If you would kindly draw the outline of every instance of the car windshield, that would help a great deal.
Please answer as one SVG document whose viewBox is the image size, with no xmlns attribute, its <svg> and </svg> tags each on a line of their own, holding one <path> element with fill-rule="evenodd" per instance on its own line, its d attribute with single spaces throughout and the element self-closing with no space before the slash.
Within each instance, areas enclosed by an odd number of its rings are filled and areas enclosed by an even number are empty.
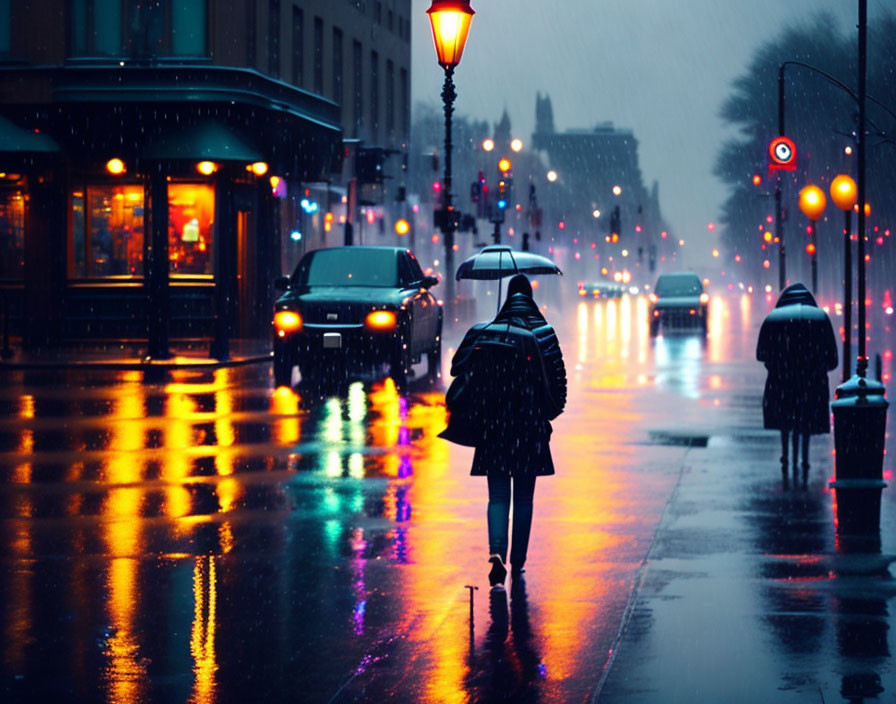
<svg viewBox="0 0 896 704">
<path fill-rule="evenodd" d="M 659 296 L 697 296 L 702 293 L 702 285 L 697 277 L 661 277 L 657 282 L 655 293 Z"/>
<path fill-rule="evenodd" d="M 393 287 L 397 285 L 397 256 L 393 250 L 341 248 L 320 250 L 311 253 L 301 260 L 293 276 L 293 284 L 300 286 L 350 286 Z"/>
</svg>

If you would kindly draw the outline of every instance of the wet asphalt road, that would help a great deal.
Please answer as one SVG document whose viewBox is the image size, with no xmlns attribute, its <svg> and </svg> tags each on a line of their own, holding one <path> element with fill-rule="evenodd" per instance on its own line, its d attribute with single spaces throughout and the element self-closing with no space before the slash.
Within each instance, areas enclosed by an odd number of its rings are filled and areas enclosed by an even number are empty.
<svg viewBox="0 0 896 704">
<path fill-rule="evenodd" d="M 605 302 L 570 302 L 546 313 L 558 329 L 570 379 L 570 399 L 551 441 L 558 475 L 539 480 L 527 574 L 505 592 L 488 592 L 485 481 L 467 476 L 472 452 L 437 439 L 445 419 L 442 385 L 415 384 L 402 396 L 390 381 L 359 381 L 321 400 L 304 389 L 274 391 L 267 367 L 172 372 L 162 381 L 147 382 L 139 372 L 9 372 L 0 393 L 0 598 L 3 604 L 0 685 L 4 701 L 131 702 L 345 702 L 588 701 L 610 656 L 632 587 L 687 458 L 705 439 L 715 406 L 741 385 L 731 382 L 752 368 L 756 326 L 766 311 L 765 302 L 731 296 L 712 300 L 709 340 L 681 334 L 649 342 L 644 298 L 631 297 Z M 461 333 L 447 334 L 444 368 Z"/>
</svg>

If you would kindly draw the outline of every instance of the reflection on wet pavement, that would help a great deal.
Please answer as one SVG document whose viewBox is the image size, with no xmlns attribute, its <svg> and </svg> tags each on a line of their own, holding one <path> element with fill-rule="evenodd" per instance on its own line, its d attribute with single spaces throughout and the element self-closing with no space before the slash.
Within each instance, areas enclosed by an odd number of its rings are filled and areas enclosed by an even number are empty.
<svg viewBox="0 0 896 704">
<path fill-rule="evenodd" d="M 556 423 L 552 445 L 558 475 L 538 481 L 532 546 L 525 581 L 510 582 L 507 593 L 486 591 L 485 482 L 468 477 L 472 452 L 436 438 L 445 421 L 442 388 L 418 384 L 401 394 L 390 380 L 355 382 L 321 399 L 301 388 L 273 390 L 266 367 L 173 372 L 161 380 L 145 380 L 139 372 L 18 372 L 0 391 L 0 598 L 3 604 L 2 692 L 6 701 L 83 701 L 130 702 L 361 701 L 453 702 L 505 697 L 514 702 L 585 700 L 605 665 L 634 579 L 690 446 L 650 443 L 651 431 L 706 425 L 706 410 L 731 390 L 732 363 L 750 345 L 749 306 L 734 298 L 713 299 L 708 340 L 682 333 L 649 340 L 645 299 L 627 296 L 552 311 L 568 364 L 570 395 L 568 410 Z M 478 584 L 471 616 L 466 584 Z"/>
</svg>

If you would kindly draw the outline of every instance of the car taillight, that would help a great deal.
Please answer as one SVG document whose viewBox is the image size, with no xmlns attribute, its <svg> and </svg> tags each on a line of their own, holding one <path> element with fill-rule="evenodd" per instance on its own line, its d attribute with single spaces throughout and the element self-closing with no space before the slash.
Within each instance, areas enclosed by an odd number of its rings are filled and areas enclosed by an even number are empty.
<svg viewBox="0 0 896 704">
<path fill-rule="evenodd" d="M 587 291 L 583 288 L 580 288 L 578 292 L 579 296 L 585 296 L 587 295 Z"/>
<path fill-rule="evenodd" d="M 276 311 L 274 318 L 274 325 L 279 337 L 283 337 L 288 333 L 296 332 L 301 330 L 303 322 L 301 317 L 297 312 L 286 310 Z"/>
<path fill-rule="evenodd" d="M 700 295 L 699 299 L 701 304 L 705 304 L 709 302 L 709 298 L 708 294 L 704 292 Z"/>
<path fill-rule="evenodd" d="M 651 292 L 648 297 L 651 303 L 655 303 L 658 301 L 658 297 L 655 293 Z"/>
<path fill-rule="evenodd" d="M 390 330 L 395 329 L 397 322 L 395 312 L 384 310 L 370 312 L 366 317 L 365 322 L 365 326 L 371 329 L 378 330 Z"/>
</svg>

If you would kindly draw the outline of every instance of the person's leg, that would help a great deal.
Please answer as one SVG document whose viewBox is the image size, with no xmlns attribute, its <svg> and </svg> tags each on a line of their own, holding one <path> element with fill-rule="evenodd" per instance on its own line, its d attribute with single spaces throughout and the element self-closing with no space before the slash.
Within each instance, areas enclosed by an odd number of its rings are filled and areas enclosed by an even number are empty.
<svg viewBox="0 0 896 704">
<path fill-rule="evenodd" d="M 523 567 L 526 560 L 533 513 L 533 501 L 536 477 L 534 473 L 513 478 L 513 516 L 512 539 L 510 558 L 512 570 L 518 573 Z"/>
<path fill-rule="evenodd" d="M 788 462 L 788 432 L 785 430 L 781 430 L 781 438 L 782 454 L 780 459 L 782 467 L 786 469 Z"/>
<path fill-rule="evenodd" d="M 804 469 L 809 467 L 809 454 L 810 434 L 806 432 L 802 434 L 802 466 Z"/>
<path fill-rule="evenodd" d="M 799 438 L 800 434 L 798 430 L 798 426 L 795 426 L 792 432 L 792 458 L 794 469 L 798 466 L 799 456 L 798 449 L 799 451 Z"/>
<path fill-rule="evenodd" d="M 511 491 L 511 476 L 498 473 L 489 473 L 487 477 L 489 496 L 487 513 L 489 546 L 489 554 L 501 556 L 502 561 L 506 563 L 508 547 L 508 533 Z"/>
</svg>

